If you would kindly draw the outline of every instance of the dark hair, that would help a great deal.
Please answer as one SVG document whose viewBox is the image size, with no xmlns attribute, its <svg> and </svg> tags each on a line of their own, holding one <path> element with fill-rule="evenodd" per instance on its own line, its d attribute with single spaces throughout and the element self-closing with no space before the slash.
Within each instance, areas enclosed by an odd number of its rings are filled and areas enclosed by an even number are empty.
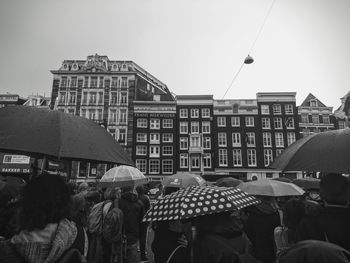
<svg viewBox="0 0 350 263">
<path fill-rule="evenodd" d="M 350 187 L 350 183 L 348 179 L 340 174 L 334 173 L 329 173 L 322 177 L 320 183 L 320 194 L 322 199 L 327 202 L 333 204 L 344 205 L 349 201 L 348 199 Z"/>
<path fill-rule="evenodd" d="M 30 181 L 24 189 L 21 204 L 22 207 L 19 221 L 21 229 L 31 231 L 35 229 L 43 229 L 48 223 L 56 223 L 65 218 L 69 218 L 71 203 L 71 197 L 69 189 L 64 180 L 59 175 L 45 174 L 37 177 Z"/>
<path fill-rule="evenodd" d="M 283 208 L 283 219 L 284 223 L 288 228 L 287 233 L 288 239 L 292 242 L 296 242 L 296 230 L 297 226 L 304 217 L 305 215 L 305 205 L 303 201 L 294 198 L 289 200 L 285 203 L 285 204 Z"/>
</svg>

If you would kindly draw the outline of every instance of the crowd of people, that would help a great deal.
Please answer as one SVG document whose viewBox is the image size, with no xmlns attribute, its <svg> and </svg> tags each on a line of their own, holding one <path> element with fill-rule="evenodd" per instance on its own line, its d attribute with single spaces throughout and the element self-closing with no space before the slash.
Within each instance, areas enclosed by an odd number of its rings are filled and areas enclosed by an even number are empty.
<svg viewBox="0 0 350 263">
<path fill-rule="evenodd" d="M 265 196 L 255 196 L 260 200 L 259 204 L 234 211 L 212 214 L 184 220 L 163 221 L 148 223 L 142 221 L 143 215 L 152 207 L 145 186 L 99 189 L 86 184 L 66 183 L 60 176 L 48 174 L 37 177 L 27 183 L 19 196 L 13 196 L 0 188 L 0 262 L 56 262 L 60 263 L 67 262 L 118 262 L 135 263 L 150 260 L 155 263 L 179 262 L 184 263 L 222 263 L 257 262 L 261 263 L 288 262 L 294 263 L 313 262 L 350 262 L 350 180 L 341 174 L 330 173 L 323 176 L 320 182 L 320 201 L 309 200 L 308 195 L 276 198 Z M 147 233 L 150 228 L 154 234 L 151 246 L 153 255 L 147 255 Z M 162 195 L 167 195 L 179 189 L 174 187 L 165 187 L 162 191 Z"/>
</svg>

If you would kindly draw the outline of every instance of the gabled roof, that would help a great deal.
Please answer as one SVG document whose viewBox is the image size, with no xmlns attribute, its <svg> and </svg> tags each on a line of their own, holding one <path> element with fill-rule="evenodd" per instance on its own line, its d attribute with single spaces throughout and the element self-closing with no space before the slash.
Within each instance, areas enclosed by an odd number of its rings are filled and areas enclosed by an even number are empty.
<svg viewBox="0 0 350 263">
<path fill-rule="evenodd" d="M 309 93 L 308 95 L 300 106 L 305 107 L 310 107 L 310 102 L 311 100 L 315 100 L 317 101 L 317 105 L 319 105 L 316 107 L 327 107 L 326 105 L 322 103 L 319 99 L 314 96 L 313 94 Z"/>
</svg>

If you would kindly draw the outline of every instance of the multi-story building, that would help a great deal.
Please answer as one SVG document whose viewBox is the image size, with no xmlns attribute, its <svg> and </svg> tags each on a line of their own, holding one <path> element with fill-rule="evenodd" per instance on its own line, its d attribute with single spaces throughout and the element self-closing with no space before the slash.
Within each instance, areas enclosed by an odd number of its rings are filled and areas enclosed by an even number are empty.
<svg viewBox="0 0 350 263">
<path fill-rule="evenodd" d="M 174 100 L 172 101 L 134 101 L 134 133 L 133 140 L 134 144 L 133 149 L 133 159 L 138 169 L 151 179 L 154 180 L 160 180 L 164 176 L 170 175 L 176 172 L 177 166 L 177 135 L 176 131 L 177 127 L 176 118 L 176 105 Z"/>
<path fill-rule="evenodd" d="M 349 120 L 350 116 L 350 92 L 348 92 L 345 96 L 341 98 L 341 106 L 334 112 L 335 124 L 335 128 L 338 129 L 343 129 L 350 126 Z"/>
<path fill-rule="evenodd" d="M 177 171 L 182 172 L 188 171 L 191 172 L 203 173 L 214 170 L 213 155 L 214 148 L 213 143 L 213 95 L 176 95 L 177 127 L 177 145 L 178 149 L 177 160 Z"/>
<path fill-rule="evenodd" d="M 312 134 L 335 129 L 335 121 L 334 117 L 332 113 L 334 107 L 329 107 L 324 104 L 312 94 L 310 93 L 305 99 L 302 104 L 298 107 L 299 123 L 300 133 L 302 137 Z"/>
<path fill-rule="evenodd" d="M 61 111 L 90 119 L 104 126 L 132 157 L 134 132 L 134 101 L 139 101 L 152 99 L 161 101 L 166 100 L 172 100 L 172 96 L 169 91 L 166 85 L 132 61 L 123 61 L 111 60 L 106 56 L 101 56 L 97 55 L 88 56 L 86 60 L 67 60 L 63 61 L 62 66 L 57 70 L 52 70 L 53 77 L 53 81 L 51 101 L 51 107 Z M 73 173 L 77 174 L 79 178 L 95 178 L 103 174 L 105 167 L 98 164 L 80 162 L 73 166 Z"/>
<path fill-rule="evenodd" d="M 20 95 L 14 94 L 0 94 L 0 108 L 9 106 L 18 105 L 23 105 L 26 101 L 26 99 L 19 96 Z"/>
</svg>

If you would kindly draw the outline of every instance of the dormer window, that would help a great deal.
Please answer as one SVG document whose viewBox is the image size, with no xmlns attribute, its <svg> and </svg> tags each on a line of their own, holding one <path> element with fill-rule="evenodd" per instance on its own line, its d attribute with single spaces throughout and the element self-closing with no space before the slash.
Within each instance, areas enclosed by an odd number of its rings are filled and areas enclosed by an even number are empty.
<svg viewBox="0 0 350 263">
<path fill-rule="evenodd" d="M 68 70 L 68 65 L 66 64 L 64 64 L 63 67 L 65 70 Z"/>
<path fill-rule="evenodd" d="M 310 106 L 313 107 L 317 107 L 318 105 L 317 106 L 317 101 L 315 100 L 310 100 Z"/>
</svg>

